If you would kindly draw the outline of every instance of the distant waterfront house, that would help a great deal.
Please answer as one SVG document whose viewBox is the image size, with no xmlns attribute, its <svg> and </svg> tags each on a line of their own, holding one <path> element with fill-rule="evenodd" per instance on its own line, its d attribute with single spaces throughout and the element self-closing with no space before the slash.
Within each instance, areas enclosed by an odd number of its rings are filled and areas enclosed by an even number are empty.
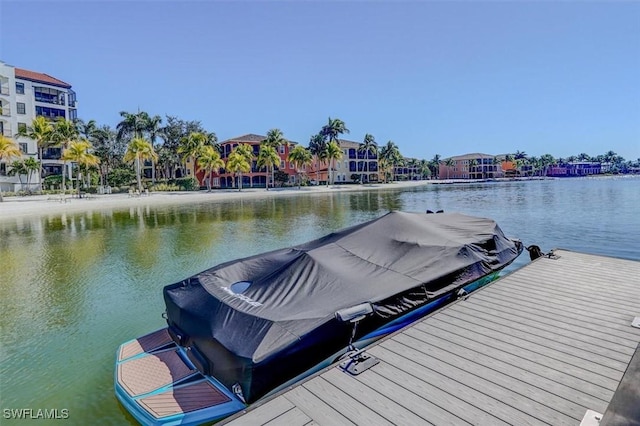
<svg viewBox="0 0 640 426">
<path fill-rule="evenodd" d="M 77 118 L 76 99 L 76 93 L 71 89 L 71 85 L 47 74 L 18 68 L 0 61 L 0 134 L 15 139 L 23 153 L 23 157 L 37 157 L 38 149 L 36 141 L 26 138 L 14 138 L 19 130 L 31 125 L 34 118 L 38 116 L 43 116 L 51 120 L 62 118 L 73 120 Z M 52 147 L 44 150 L 42 159 L 44 176 L 62 173 L 61 148 Z M 20 189 L 18 177 L 7 177 L 7 165 L 3 161 L 0 165 L 0 184 L 3 190 L 15 191 Z M 32 182 L 32 186 L 37 186 L 40 182 L 39 172 Z M 72 165 L 67 162 L 67 174 L 69 175 Z"/>
<path fill-rule="evenodd" d="M 395 179 L 400 181 L 413 180 L 420 180 L 424 179 L 424 177 L 420 165 L 419 160 L 414 158 L 404 157 L 402 165 L 395 167 L 394 171 L 394 175 Z"/>
<path fill-rule="evenodd" d="M 260 143 L 267 138 L 266 136 L 254 134 L 247 134 L 220 142 L 221 154 L 221 158 L 226 162 L 233 149 L 240 144 L 247 144 L 252 146 L 254 158 L 251 164 L 251 172 L 242 174 L 242 187 L 266 187 L 267 182 L 271 183 L 271 173 L 264 169 L 257 169 L 256 160 L 260 150 Z M 288 161 L 290 147 L 283 145 L 278 148 L 278 154 L 280 158 L 280 164 L 276 166 L 276 170 L 283 171 L 288 174 L 291 183 L 295 183 L 296 170 L 293 164 Z M 221 188 L 232 188 L 237 187 L 236 176 L 232 173 L 228 173 L 225 169 L 221 169 L 220 174 L 214 174 L 212 187 Z M 201 186 L 205 186 L 204 177 L 204 171 L 198 170 L 195 175 Z M 291 146 L 296 143 L 290 142 Z"/>
<path fill-rule="evenodd" d="M 501 164 L 496 164 L 494 160 L 495 156 L 487 154 L 477 153 L 472 153 L 458 156 L 450 157 L 453 163 L 451 166 L 447 166 L 447 158 L 440 162 L 438 175 L 440 179 L 485 179 L 503 177 L 503 172 Z"/>
<path fill-rule="evenodd" d="M 547 172 L 547 176 L 556 177 L 564 177 L 585 176 L 603 173 L 601 163 L 597 162 L 570 162 L 551 166 Z"/>
</svg>

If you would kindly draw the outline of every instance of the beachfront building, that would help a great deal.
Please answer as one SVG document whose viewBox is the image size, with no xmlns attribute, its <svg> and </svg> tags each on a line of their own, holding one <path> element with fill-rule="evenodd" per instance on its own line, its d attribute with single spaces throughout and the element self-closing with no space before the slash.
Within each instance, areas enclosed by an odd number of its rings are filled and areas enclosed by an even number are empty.
<svg viewBox="0 0 640 426">
<path fill-rule="evenodd" d="M 477 153 L 473 153 L 452 157 L 442 160 L 439 165 L 439 179 L 488 179 L 502 177 L 503 173 L 502 166 L 500 160 L 496 161 L 495 156 L 487 154 Z"/>
<path fill-rule="evenodd" d="M 258 169 L 256 162 L 260 149 L 260 143 L 266 139 L 266 136 L 254 134 L 248 134 L 220 142 L 221 159 L 226 162 L 233 149 L 240 144 L 248 144 L 253 148 L 254 159 L 251 164 L 251 172 L 242 174 L 242 187 L 266 187 L 267 181 L 271 187 L 271 172 L 264 169 Z M 293 184 L 296 183 L 296 170 L 293 164 L 288 161 L 290 146 L 282 145 L 277 149 L 280 160 L 280 164 L 276 166 L 276 170 L 284 171 L 289 177 L 289 183 Z M 236 176 L 232 173 L 228 173 L 225 169 L 221 169 L 219 174 L 214 174 L 212 182 L 212 187 L 217 188 L 237 188 Z M 204 171 L 198 170 L 195 175 L 201 186 L 206 186 L 204 179 Z M 291 148 L 296 143 L 290 142 Z"/>
<path fill-rule="evenodd" d="M 361 183 L 376 182 L 380 181 L 379 170 L 378 157 L 377 153 L 366 153 L 359 148 L 363 145 L 358 142 L 342 139 L 337 139 L 343 154 L 341 160 L 335 160 L 333 166 L 333 182 L 338 184 L 359 182 Z M 314 182 L 322 183 L 326 183 L 328 179 L 328 163 L 320 161 L 318 166 L 318 161 L 314 155 L 313 161 L 307 172 L 308 177 Z"/>
<path fill-rule="evenodd" d="M 52 120 L 62 118 L 73 120 L 77 118 L 76 95 L 68 83 L 46 74 L 15 67 L 0 61 L 0 133 L 6 137 L 14 138 L 18 144 L 25 157 L 38 157 L 38 148 L 36 142 L 30 139 L 15 136 L 21 128 L 27 128 L 36 116 L 43 116 Z M 43 178 L 49 175 L 62 173 L 61 148 L 48 148 L 43 151 L 42 161 L 44 172 Z M 0 162 L 0 184 L 3 190 L 13 191 L 20 190 L 19 178 L 7 176 L 7 164 Z M 30 185 L 35 188 L 40 185 L 40 177 L 37 172 Z M 70 177 L 71 164 L 67 164 L 67 171 Z"/>
<path fill-rule="evenodd" d="M 600 162 L 594 162 L 584 161 L 582 162 L 571 162 L 553 165 L 547 170 L 547 176 L 556 177 L 565 177 L 586 176 L 598 174 L 602 173 L 602 166 Z"/>
</svg>

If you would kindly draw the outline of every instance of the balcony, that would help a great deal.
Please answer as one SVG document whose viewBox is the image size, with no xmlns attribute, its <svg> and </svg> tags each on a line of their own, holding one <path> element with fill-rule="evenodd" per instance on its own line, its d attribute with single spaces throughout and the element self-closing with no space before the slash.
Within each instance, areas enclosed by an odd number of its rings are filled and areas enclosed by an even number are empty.
<svg viewBox="0 0 640 426">
<path fill-rule="evenodd" d="M 65 118 L 66 118 L 65 110 L 46 107 L 38 106 L 36 106 L 36 116 L 43 116 L 47 118 L 53 119 L 57 119 L 58 117 Z"/>
<path fill-rule="evenodd" d="M 53 95 L 46 95 L 40 94 L 36 92 L 35 95 L 35 101 L 38 102 L 46 103 L 65 106 L 65 102 L 63 94 L 61 97 L 57 97 Z"/>
<path fill-rule="evenodd" d="M 10 105 L 3 105 L 0 110 L 1 112 L 0 116 L 9 117 L 11 116 L 11 112 Z"/>
<path fill-rule="evenodd" d="M 48 160 L 56 160 L 61 158 L 61 148 L 48 148 L 43 151 L 43 158 L 41 159 Z"/>
<path fill-rule="evenodd" d="M 1 122 L 0 123 L 0 134 L 6 137 L 13 137 L 10 127 Z"/>
<path fill-rule="evenodd" d="M 43 87 L 34 87 L 34 98 L 36 102 L 49 103 L 49 104 L 62 105 L 62 106 L 66 105 L 66 93 L 67 92 L 51 88 Z"/>
<path fill-rule="evenodd" d="M 8 96 L 10 94 L 9 89 L 8 87 L 3 85 L 3 86 L 0 87 L 0 95 L 3 95 Z"/>
</svg>

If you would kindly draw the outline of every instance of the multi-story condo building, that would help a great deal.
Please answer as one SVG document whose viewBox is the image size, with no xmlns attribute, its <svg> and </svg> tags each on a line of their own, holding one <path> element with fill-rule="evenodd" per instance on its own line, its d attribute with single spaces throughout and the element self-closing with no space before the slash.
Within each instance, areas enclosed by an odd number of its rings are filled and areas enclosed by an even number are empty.
<svg viewBox="0 0 640 426">
<path fill-rule="evenodd" d="M 602 173 L 602 164 L 599 162 L 581 161 L 583 162 L 578 161 L 552 165 L 547 172 L 547 176 L 558 177 L 581 176 L 587 176 Z"/>
<path fill-rule="evenodd" d="M 419 160 L 415 158 L 403 157 L 403 164 L 398 166 L 394 168 L 394 176 L 396 180 L 421 180 L 425 178 L 423 172 L 421 165 Z"/>
<path fill-rule="evenodd" d="M 446 164 L 449 159 L 441 160 L 439 167 L 439 179 L 482 179 L 502 177 L 502 168 L 500 162 L 495 160 L 495 156 L 486 154 L 475 153 L 451 157 L 452 163 L 451 167 Z"/>
<path fill-rule="evenodd" d="M 342 139 L 338 139 L 339 145 L 343 152 L 342 158 L 333 162 L 333 181 L 336 183 L 344 183 L 357 181 L 365 183 L 370 182 L 379 182 L 378 154 L 372 152 L 366 153 L 360 150 L 362 144 L 357 142 Z M 309 179 L 320 182 L 326 182 L 328 178 L 328 173 L 329 165 L 325 162 L 320 162 L 318 168 L 318 162 L 315 156 L 307 172 Z"/>
<path fill-rule="evenodd" d="M 43 116 L 53 120 L 60 118 L 72 120 L 77 119 L 76 95 L 69 84 L 47 74 L 14 67 L 0 61 L 0 101 L 1 105 L 0 126 L 0 133 L 6 137 L 13 138 L 19 144 L 24 156 L 38 157 L 38 149 L 36 141 L 26 138 L 16 136 L 19 130 L 31 125 L 32 120 L 38 116 Z M 44 150 L 42 158 L 37 159 L 42 162 L 45 176 L 62 173 L 61 148 L 49 148 Z M 0 162 L 0 184 L 4 190 L 19 190 L 19 178 L 7 176 L 7 164 Z M 40 184 L 40 177 L 38 173 L 31 183 L 33 187 Z M 67 164 L 67 173 L 70 173 L 71 165 Z"/>
<path fill-rule="evenodd" d="M 254 134 L 248 134 L 220 142 L 221 156 L 225 163 L 233 149 L 240 144 L 247 144 L 252 147 L 254 156 L 249 173 L 243 173 L 242 180 L 242 187 L 266 187 L 267 181 L 271 186 L 271 172 L 264 169 L 258 169 L 256 163 L 256 159 L 259 153 L 261 142 L 266 139 L 266 136 Z M 293 164 L 288 161 L 290 146 L 281 145 L 278 149 L 278 154 L 280 158 L 280 164 L 276 166 L 276 170 L 283 171 L 288 174 L 291 183 L 295 182 L 296 174 L 296 170 Z M 238 187 L 235 174 L 227 172 L 225 169 L 221 169 L 219 174 L 214 174 L 212 182 L 212 187 L 223 188 L 229 188 Z M 204 171 L 198 170 L 196 164 L 196 170 L 195 175 L 201 186 L 205 186 L 204 175 Z M 292 147 L 296 143 L 290 142 Z"/>
</svg>

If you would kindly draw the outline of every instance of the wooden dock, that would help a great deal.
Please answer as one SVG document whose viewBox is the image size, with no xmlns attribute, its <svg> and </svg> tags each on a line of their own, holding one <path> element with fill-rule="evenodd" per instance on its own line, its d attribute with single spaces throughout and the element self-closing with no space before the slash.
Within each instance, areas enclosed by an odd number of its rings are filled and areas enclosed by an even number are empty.
<svg viewBox="0 0 640 426">
<path fill-rule="evenodd" d="M 380 359 L 380 363 L 357 376 L 351 376 L 334 365 L 280 394 L 228 419 L 227 425 L 366 425 L 579 425 L 588 409 L 604 414 L 640 341 L 640 329 L 630 326 L 635 317 L 640 316 L 640 262 L 557 250 L 558 259 L 541 258 L 482 289 L 368 348 L 367 352 Z"/>
</svg>

